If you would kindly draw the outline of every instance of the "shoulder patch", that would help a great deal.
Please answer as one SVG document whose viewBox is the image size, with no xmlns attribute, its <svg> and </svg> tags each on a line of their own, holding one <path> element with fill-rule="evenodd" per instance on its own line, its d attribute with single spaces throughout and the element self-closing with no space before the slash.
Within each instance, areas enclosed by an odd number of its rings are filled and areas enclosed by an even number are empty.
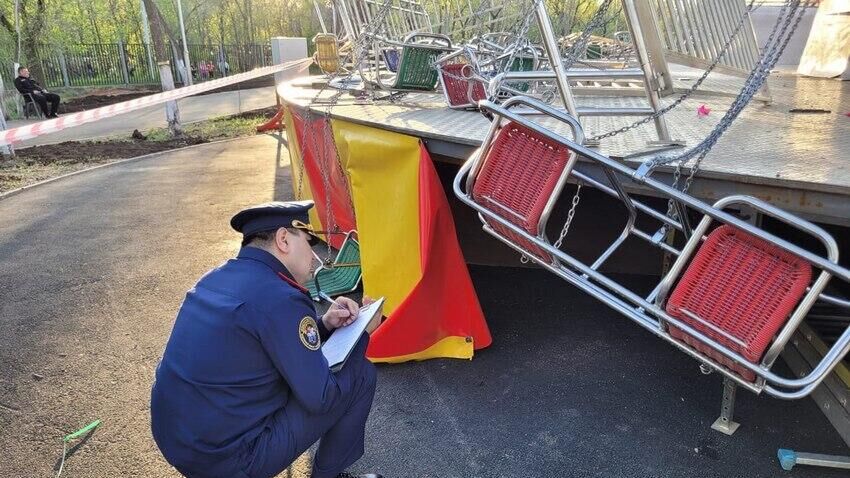
<svg viewBox="0 0 850 478">
<path fill-rule="evenodd" d="M 321 341 L 317 324 L 314 318 L 306 316 L 299 323 L 298 331 L 301 342 L 307 348 L 314 351 L 319 349 L 321 345 Z"/>
</svg>

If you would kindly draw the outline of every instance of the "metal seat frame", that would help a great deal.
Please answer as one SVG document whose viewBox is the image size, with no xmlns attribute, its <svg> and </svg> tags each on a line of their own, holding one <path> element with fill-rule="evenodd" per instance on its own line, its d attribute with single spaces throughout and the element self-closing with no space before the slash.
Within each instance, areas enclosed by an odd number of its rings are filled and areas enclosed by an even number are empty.
<svg viewBox="0 0 850 478">
<path fill-rule="evenodd" d="M 447 105 L 452 109 L 477 109 L 478 101 L 488 98 L 488 88 L 493 77 L 501 73 L 506 62 L 512 62 L 507 71 L 535 71 L 540 63 L 540 50 L 530 45 L 517 48 L 511 45 L 501 45 L 491 40 L 489 34 L 481 37 L 473 39 L 470 44 L 440 57 L 437 62 L 440 83 Z M 491 93 L 492 98 L 498 96 L 504 98 L 509 96 L 526 94 L 531 84 L 527 82 L 508 84 L 500 82 L 498 90 Z M 467 102 L 459 102 L 452 99 L 451 88 L 459 86 L 455 83 L 465 81 L 467 85 Z M 460 64 L 465 64 L 458 72 L 448 72 L 448 66 Z M 500 39 L 506 34 L 498 34 Z M 445 78 L 451 74 L 455 78 Z"/>
<path fill-rule="evenodd" d="M 757 394 L 762 393 L 784 399 L 799 399 L 811 393 L 850 349 L 850 327 L 846 329 L 818 364 L 806 376 L 789 378 L 778 375 L 771 370 L 776 359 L 812 306 L 819 300 L 850 308 L 850 301 L 822 293 L 832 277 L 850 284 L 850 270 L 838 265 L 838 248 L 834 239 L 822 228 L 756 198 L 740 195 L 725 197 L 711 205 L 703 202 L 651 177 L 651 168 L 643 166 L 637 170 L 583 146 L 583 130 L 575 118 L 534 99 L 518 96 L 507 100 L 502 107 L 488 101 L 482 101 L 479 106 L 494 118 L 483 144 L 460 169 L 454 180 L 454 192 L 461 200 L 479 213 L 484 230 L 545 268 L 600 300 L 607 305 L 738 385 Z M 711 226 L 717 224 L 728 224 L 804 260 L 812 267 L 814 280 L 788 319 L 771 342 L 759 363 L 754 363 L 683 321 L 666 312 L 665 303 Z M 495 137 L 510 121 L 536 132 L 541 140 L 565 146 L 578 155 L 581 161 L 571 161 L 566 164 L 541 216 L 535 236 L 473 199 L 472 192 L 477 178 L 488 163 L 488 154 Z M 620 200 L 629 215 L 621 233 L 594 262 L 587 263 L 553 246 L 546 236 L 546 223 L 568 179 L 592 187 Z M 644 297 L 599 272 L 600 267 L 632 235 L 677 257 L 673 265 L 648 296 Z M 826 249 L 826 257 L 808 251 L 727 212 L 731 207 L 749 207 L 815 237 Z M 756 380 L 748 381 L 710 356 L 671 336 L 669 327 L 679 329 L 712 350 L 716 357 L 724 357 L 752 373 Z M 639 201 L 626 192 L 625 184 L 650 190 L 653 195 L 672 200 L 679 221 Z M 512 111 L 515 107 L 529 109 L 557 120 L 571 132 L 572 138 L 546 128 L 528 119 L 529 114 Z M 547 252 L 549 257 L 534 256 L 522 245 L 495 230 L 493 223 Z M 662 240 L 668 228 L 673 228 L 684 234 L 686 242 L 680 251 Z M 654 235 L 635 226 L 640 213 L 660 223 L 662 227 Z M 582 167 L 583 163 L 599 167 L 607 180 L 597 179 Z M 690 211 L 701 214 L 703 219 L 692 229 L 687 218 Z M 518 158 L 517 167 L 534 158 Z"/>
<path fill-rule="evenodd" d="M 472 50 L 462 49 L 442 56 L 438 59 L 437 64 L 439 81 L 447 104 L 451 109 L 477 109 L 478 101 L 486 99 L 486 88 L 488 81 L 475 73 L 474 65 L 478 65 L 477 57 Z M 462 82 L 466 82 L 466 102 L 455 101 L 452 96 L 452 89 L 461 86 Z M 458 72 L 447 71 L 450 66 L 462 65 Z"/>
</svg>

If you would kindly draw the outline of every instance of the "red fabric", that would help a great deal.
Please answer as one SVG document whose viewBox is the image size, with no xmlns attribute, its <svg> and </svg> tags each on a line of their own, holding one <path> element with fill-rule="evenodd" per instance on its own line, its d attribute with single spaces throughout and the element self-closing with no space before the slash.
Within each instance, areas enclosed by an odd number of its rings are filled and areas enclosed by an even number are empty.
<svg viewBox="0 0 850 478">
<path fill-rule="evenodd" d="M 281 106 L 276 114 L 270 119 L 265 123 L 257 127 L 257 132 L 263 132 L 272 130 L 276 130 L 280 128 L 285 128 L 282 124 L 284 112 L 284 108 L 285 107 Z"/>
<path fill-rule="evenodd" d="M 771 342 L 802 298 L 811 279 L 811 268 L 807 262 L 775 245 L 727 225 L 723 225 L 711 233 L 700 248 L 671 295 L 666 307 L 668 313 L 728 348 L 742 355 L 751 363 L 759 363 Z M 680 329 L 670 326 L 670 334 L 716 360 L 749 381 L 756 378 L 753 373 L 736 364 Z M 745 345 L 739 344 L 684 314 L 683 308 Z"/>
<path fill-rule="evenodd" d="M 369 358 L 396 357 L 423 351 L 446 337 L 455 336 L 473 338 L 475 350 L 487 347 L 493 342 L 469 275 L 467 267 L 458 243 L 452 215 L 445 193 L 426 149 L 420 144 L 419 194 L 420 198 L 420 246 L 422 278 L 407 297 L 372 335 L 367 353 Z"/>
<path fill-rule="evenodd" d="M 322 117 L 314 118 L 308 121 L 292 107 L 291 112 L 302 160 L 314 199 L 316 211 L 324 229 L 331 230 L 336 226 L 342 233 L 356 229 L 355 215 L 352 209 L 347 177 L 340 167 L 330 121 Z M 342 234 L 330 235 L 329 243 L 336 248 L 340 247 L 345 238 Z M 327 210 L 326 200 L 327 194 L 326 190 L 330 192 L 330 201 L 334 224 L 327 224 L 330 220 Z M 327 177 L 323 178 L 322 172 L 323 168 Z"/>
</svg>

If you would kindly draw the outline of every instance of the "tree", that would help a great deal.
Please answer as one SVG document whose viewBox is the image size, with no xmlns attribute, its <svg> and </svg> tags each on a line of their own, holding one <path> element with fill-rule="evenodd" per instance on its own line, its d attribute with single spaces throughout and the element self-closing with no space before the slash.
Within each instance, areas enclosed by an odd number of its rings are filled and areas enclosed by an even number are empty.
<svg viewBox="0 0 850 478">
<path fill-rule="evenodd" d="M 38 78 L 43 80 L 44 76 L 41 64 L 40 50 L 39 45 L 43 40 L 45 32 L 45 23 L 47 6 L 45 0 L 18 0 L 19 4 L 20 34 L 20 39 L 14 23 L 14 3 L 11 7 L 11 13 L 4 8 L 0 13 L 0 25 L 16 40 L 21 42 L 21 58 L 16 58 L 15 60 L 28 66 L 34 78 Z"/>
<path fill-rule="evenodd" d="M 143 0 L 144 5 L 150 24 L 151 36 L 163 91 L 174 90 L 174 82 L 171 70 L 168 51 L 165 45 L 165 36 L 167 33 L 162 19 L 160 13 L 153 0 Z M 166 103 L 166 114 L 169 129 L 174 136 L 182 135 L 182 130 L 179 119 L 179 110 L 176 101 L 170 101 Z M 173 39 L 171 44 L 174 45 Z"/>
</svg>

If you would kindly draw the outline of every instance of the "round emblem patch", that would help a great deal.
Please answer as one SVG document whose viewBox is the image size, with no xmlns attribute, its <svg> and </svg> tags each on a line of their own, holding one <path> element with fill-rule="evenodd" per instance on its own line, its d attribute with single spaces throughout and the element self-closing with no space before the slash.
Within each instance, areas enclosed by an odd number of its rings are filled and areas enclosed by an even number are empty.
<svg viewBox="0 0 850 478">
<path fill-rule="evenodd" d="M 314 351 L 319 349 L 321 344 L 320 339 L 318 326 L 314 318 L 307 316 L 300 321 L 299 328 L 299 336 L 304 346 L 309 349 Z"/>
</svg>

